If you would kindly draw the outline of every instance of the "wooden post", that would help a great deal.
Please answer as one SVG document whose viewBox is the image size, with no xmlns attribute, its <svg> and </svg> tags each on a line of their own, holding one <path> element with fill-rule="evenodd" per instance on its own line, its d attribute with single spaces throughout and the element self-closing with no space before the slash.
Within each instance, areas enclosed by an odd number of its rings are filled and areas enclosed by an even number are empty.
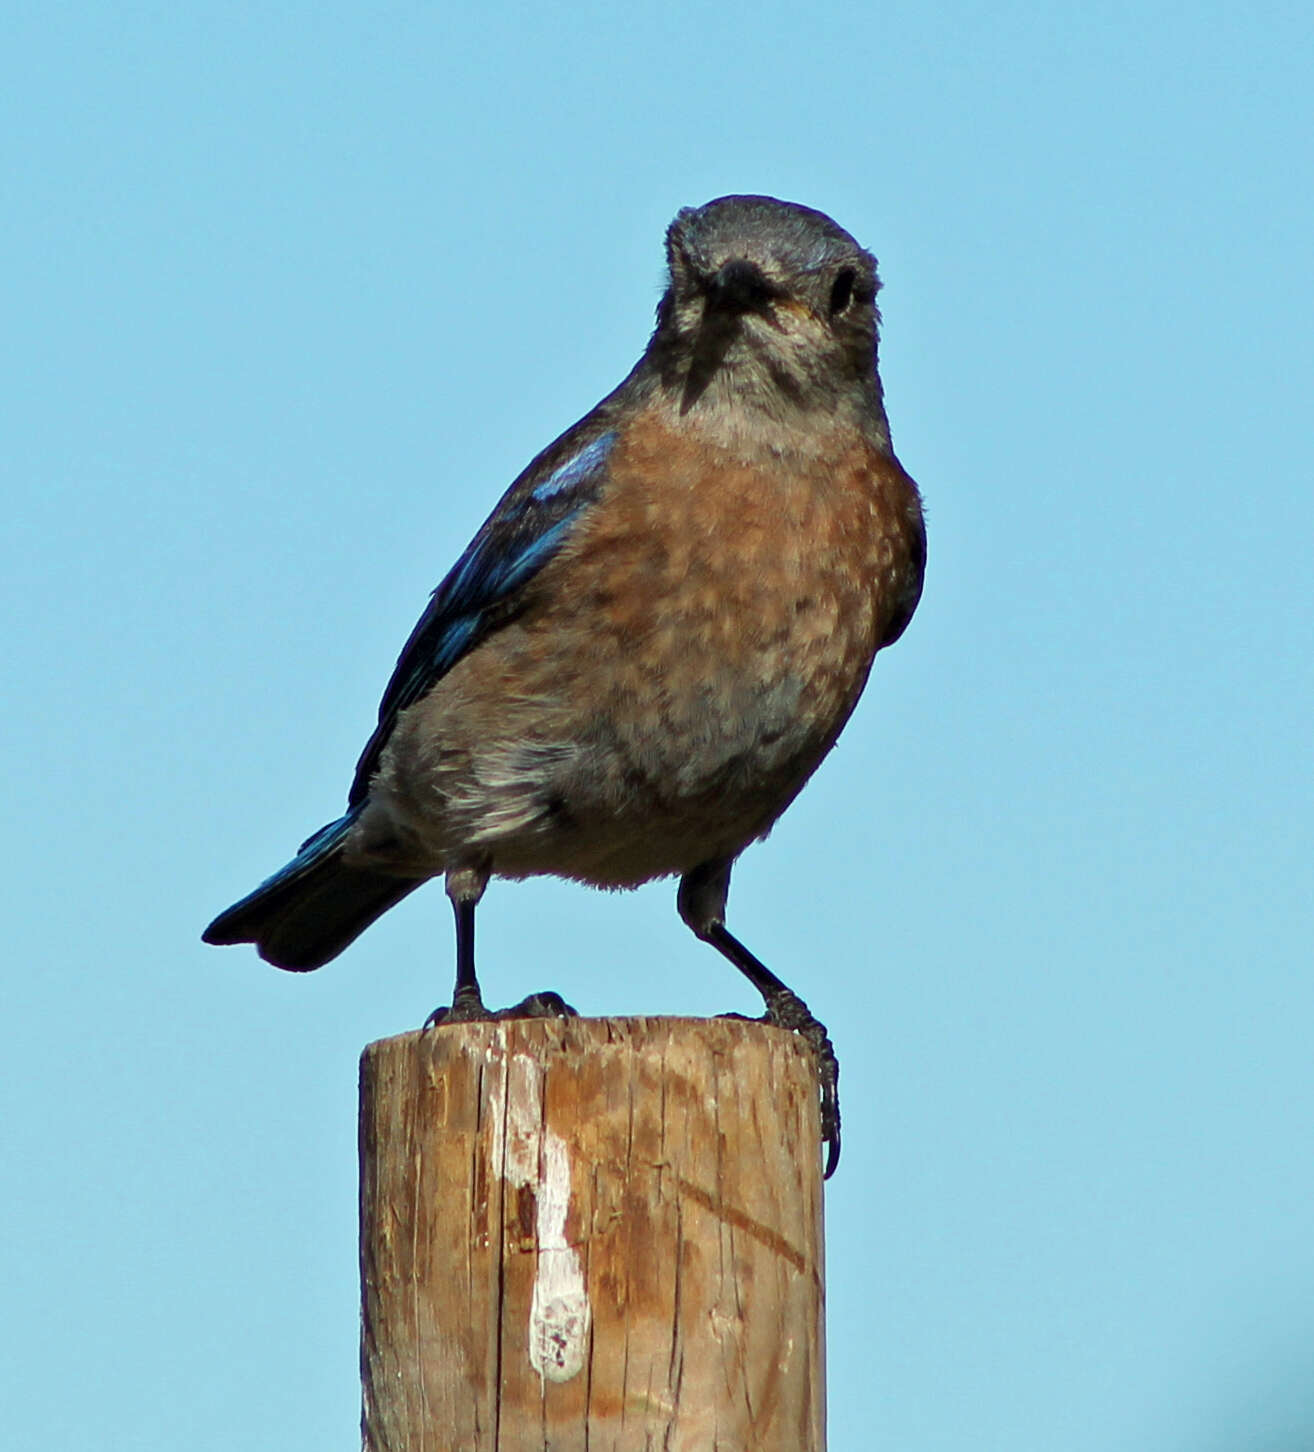
<svg viewBox="0 0 1314 1452">
<path fill-rule="evenodd" d="M 824 1452 L 823 1260 L 821 1166 L 815 1069 L 810 1051 L 789 1032 L 735 1019 L 630 1018 L 514 1021 L 449 1026 L 375 1042 L 362 1055 L 360 1113 L 363 1429 L 368 1452 Z"/>
</svg>

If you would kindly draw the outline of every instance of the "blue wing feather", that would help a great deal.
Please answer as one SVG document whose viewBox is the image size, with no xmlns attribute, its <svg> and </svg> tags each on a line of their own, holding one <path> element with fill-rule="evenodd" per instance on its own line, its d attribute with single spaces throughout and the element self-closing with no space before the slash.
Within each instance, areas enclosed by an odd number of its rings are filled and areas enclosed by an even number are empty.
<svg viewBox="0 0 1314 1452">
<path fill-rule="evenodd" d="M 592 477 L 605 468 L 606 462 L 618 435 L 614 430 L 603 434 L 549 474 L 545 479 L 530 490 L 530 499 L 543 502 L 588 483 Z"/>
<path fill-rule="evenodd" d="M 609 429 L 547 471 L 544 460 L 537 461 L 510 488 L 451 571 L 434 592 L 429 605 L 403 649 L 380 705 L 378 725 L 360 758 L 349 797 L 350 807 L 363 802 L 380 756 L 400 712 L 423 695 L 495 627 L 514 613 L 517 596 L 558 550 L 581 515 L 597 499 L 617 433 Z"/>
</svg>

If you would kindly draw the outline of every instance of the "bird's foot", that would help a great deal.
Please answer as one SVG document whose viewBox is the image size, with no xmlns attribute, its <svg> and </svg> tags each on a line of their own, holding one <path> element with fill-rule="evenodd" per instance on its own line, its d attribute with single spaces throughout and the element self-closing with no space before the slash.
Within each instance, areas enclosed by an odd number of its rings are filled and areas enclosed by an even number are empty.
<svg viewBox="0 0 1314 1452">
<path fill-rule="evenodd" d="M 794 1031 L 811 1047 L 816 1055 L 820 1094 L 821 1138 L 828 1148 L 824 1178 L 829 1179 L 838 1165 L 841 1145 L 841 1126 L 838 1093 L 839 1064 L 828 1031 L 815 1017 L 802 998 L 784 986 L 766 995 L 766 1011 L 760 1021 Z"/>
<path fill-rule="evenodd" d="M 579 1016 L 578 1011 L 564 1001 L 556 991 L 547 990 L 530 994 L 519 1003 L 496 1012 L 493 1017 L 500 1020 L 524 1018 L 571 1018 Z"/>
<path fill-rule="evenodd" d="M 511 1019 L 573 1017 L 579 1016 L 577 1011 L 553 991 L 543 991 L 531 994 L 515 1005 L 499 1010 L 489 1010 L 484 1004 L 477 987 L 457 989 L 452 1006 L 436 1008 L 427 1018 L 424 1025 L 425 1030 L 438 1026 L 457 1023 L 502 1021 Z"/>
<path fill-rule="evenodd" d="M 423 1026 L 424 1030 L 446 1024 L 489 1021 L 496 1017 L 484 1005 L 477 985 L 456 988 L 451 1006 L 437 1007 L 426 1019 Z"/>
</svg>

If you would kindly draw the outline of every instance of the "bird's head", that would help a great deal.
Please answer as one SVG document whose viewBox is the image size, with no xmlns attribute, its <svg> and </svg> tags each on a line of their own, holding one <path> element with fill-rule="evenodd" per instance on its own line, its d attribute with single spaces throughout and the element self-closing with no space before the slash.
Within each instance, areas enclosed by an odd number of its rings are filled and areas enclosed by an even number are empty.
<svg viewBox="0 0 1314 1452">
<path fill-rule="evenodd" d="M 880 401 L 876 370 L 878 280 L 875 259 L 830 218 L 812 209 L 766 197 L 730 196 L 679 212 L 667 233 L 669 283 L 661 302 L 652 347 L 667 386 L 681 390 L 681 410 L 756 407 L 778 416 L 793 410 L 834 410 L 841 402 Z"/>
</svg>

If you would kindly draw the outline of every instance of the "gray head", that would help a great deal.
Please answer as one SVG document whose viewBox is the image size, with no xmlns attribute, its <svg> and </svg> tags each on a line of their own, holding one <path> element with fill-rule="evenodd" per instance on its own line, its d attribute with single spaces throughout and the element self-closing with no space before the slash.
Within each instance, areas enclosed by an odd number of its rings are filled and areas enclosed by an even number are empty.
<svg viewBox="0 0 1314 1452">
<path fill-rule="evenodd" d="M 828 216 L 809 208 L 761 196 L 729 196 L 679 212 L 667 233 L 669 285 L 661 303 L 651 351 L 667 387 L 681 389 L 681 411 L 750 407 L 778 417 L 800 410 L 874 409 L 883 425 L 876 368 L 878 282 L 875 259 Z"/>
</svg>

